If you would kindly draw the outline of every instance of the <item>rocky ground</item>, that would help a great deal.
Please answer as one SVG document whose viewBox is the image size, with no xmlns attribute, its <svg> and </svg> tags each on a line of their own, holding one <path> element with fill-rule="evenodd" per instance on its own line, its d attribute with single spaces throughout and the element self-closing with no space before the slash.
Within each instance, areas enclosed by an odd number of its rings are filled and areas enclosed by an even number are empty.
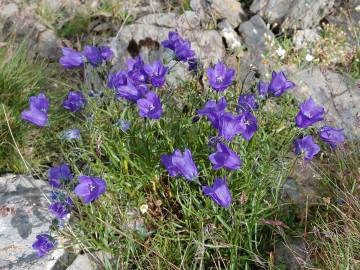
<svg viewBox="0 0 360 270">
<path fill-rule="evenodd" d="M 205 67 L 222 60 L 238 70 L 239 79 L 245 82 L 245 87 L 250 87 L 253 76 L 269 78 L 273 69 L 285 69 L 292 80 L 298 83 L 294 95 L 301 101 L 306 97 L 312 96 L 316 103 L 324 105 L 328 112 L 327 122 L 344 128 L 349 139 L 356 140 L 360 138 L 360 74 L 352 74 L 350 65 L 360 65 L 357 52 L 359 44 L 360 26 L 360 0 L 341 1 L 335 0 L 261 0 L 247 1 L 227 0 L 191 0 L 186 4 L 171 5 L 165 0 L 111 1 L 44 0 L 40 1 L 1 0 L 0 5 L 0 41 L 2 46 L 12 38 L 18 43 L 28 36 L 30 52 L 49 61 L 57 61 L 61 46 L 78 46 L 78 39 L 89 39 L 97 42 L 111 45 L 117 55 L 115 68 L 121 66 L 128 57 L 140 54 L 146 62 L 167 58 L 166 52 L 158 45 L 166 38 L 169 31 L 177 31 L 185 38 L 191 41 L 191 45 Z M 2 240 L 0 246 L 0 269 L 96 269 L 93 259 L 81 254 L 70 264 L 74 258 L 69 258 L 66 253 L 59 251 L 45 261 L 36 260 L 30 248 L 31 243 L 42 227 L 49 227 L 51 222 L 42 215 L 42 209 L 46 209 L 46 199 L 42 192 L 48 193 L 43 181 L 36 179 L 28 181 L 28 176 L 6 175 L 0 178 L 0 233 Z M 290 179 L 284 186 L 284 192 L 295 200 L 305 192 L 310 194 L 314 191 L 307 180 L 301 187 Z M 178 64 L 170 80 L 174 87 L 182 80 L 186 79 L 187 68 Z M 71 24 L 80 17 L 84 17 L 86 32 L 76 38 L 70 33 L 79 30 Z M 338 41 L 334 45 L 319 33 L 325 28 Z M 279 257 L 287 258 L 290 264 L 292 259 L 285 247 L 279 249 Z M 303 253 L 301 241 L 294 240 L 292 244 Z M 307 177 L 302 174 L 293 177 Z M 324 27 L 325 22 L 331 26 Z"/>
</svg>

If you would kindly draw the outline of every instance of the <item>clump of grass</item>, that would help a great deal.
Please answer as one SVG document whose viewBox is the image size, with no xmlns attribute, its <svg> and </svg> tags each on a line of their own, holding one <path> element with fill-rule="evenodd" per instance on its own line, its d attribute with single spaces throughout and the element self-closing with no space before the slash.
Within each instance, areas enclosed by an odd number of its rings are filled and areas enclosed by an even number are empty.
<svg viewBox="0 0 360 270">
<path fill-rule="evenodd" d="M 34 61 L 28 56 L 26 42 L 16 48 L 10 45 L 0 50 L 0 100 L 6 111 L 10 126 L 13 132 L 15 139 L 22 150 L 29 149 L 32 143 L 23 139 L 34 131 L 23 128 L 23 123 L 20 119 L 20 112 L 26 107 L 28 96 L 41 90 L 47 84 L 48 73 L 44 64 Z M 24 168 L 15 148 L 14 144 L 9 132 L 4 113 L 3 108 L 1 108 L 0 116 L 0 174 L 8 171 L 19 172 L 24 172 Z"/>
<path fill-rule="evenodd" d="M 312 234 L 310 240 L 310 246 L 313 252 L 313 256 L 322 269 L 359 269 L 360 265 L 360 241 L 360 223 L 358 219 L 360 212 L 360 195 L 359 191 L 360 169 L 359 165 L 360 161 L 359 154 L 360 146 L 358 142 L 347 144 L 345 148 L 338 150 L 329 156 L 318 166 L 318 170 L 323 178 L 322 187 L 326 192 L 327 196 L 315 211 L 311 222 L 312 230 Z"/>
<path fill-rule="evenodd" d="M 251 141 L 247 142 L 239 138 L 233 141 L 232 147 L 241 157 L 244 163 L 242 169 L 228 174 L 224 171 L 213 172 L 207 156 L 215 150 L 207 144 L 214 131 L 206 121 L 192 122 L 195 112 L 203 106 L 212 92 L 205 93 L 198 88 L 197 80 L 192 80 L 173 90 L 173 96 L 167 98 L 171 89 L 165 88 L 158 92 L 164 101 L 165 115 L 158 121 L 139 118 L 138 113 L 131 103 L 114 100 L 112 91 L 103 88 L 104 95 L 102 99 L 90 99 L 83 116 L 87 119 L 82 127 L 82 140 L 77 142 L 59 140 L 65 160 L 77 174 L 83 173 L 100 176 L 107 181 L 107 191 L 98 202 L 94 202 L 91 207 L 85 207 L 78 201 L 70 234 L 64 233 L 87 250 L 103 250 L 112 254 L 121 266 L 157 269 L 167 269 L 174 265 L 178 267 L 199 268 L 209 268 L 214 267 L 238 269 L 244 267 L 249 269 L 257 264 L 267 265 L 267 253 L 271 248 L 271 228 L 261 221 L 271 218 L 278 210 L 278 194 L 282 183 L 286 178 L 293 161 L 288 154 L 294 139 L 299 134 L 293 123 L 297 108 L 293 99 L 289 96 L 264 101 L 267 111 L 261 110 L 255 114 L 259 120 L 259 129 Z M 234 201 L 232 207 L 228 210 L 221 209 L 208 198 L 204 197 L 199 186 L 187 182 L 183 179 L 171 179 L 160 164 L 160 154 L 170 153 L 176 148 L 191 149 L 201 174 L 199 181 L 204 185 L 211 184 L 214 178 L 226 175 Z M 234 108 L 240 84 L 235 87 L 227 90 L 227 98 L 230 102 L 230 109 Z M 131 123 L 131 129 L 124 133 L 117 125 L 118 119 L 125 119 Z M 148 212 L 142 215 L 139 208 L 147 204 Z"/>
</svg>

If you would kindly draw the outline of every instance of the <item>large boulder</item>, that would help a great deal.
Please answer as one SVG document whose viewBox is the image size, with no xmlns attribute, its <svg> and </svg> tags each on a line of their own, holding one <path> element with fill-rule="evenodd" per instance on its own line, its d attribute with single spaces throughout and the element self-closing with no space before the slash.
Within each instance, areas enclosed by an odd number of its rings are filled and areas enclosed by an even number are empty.
<svg viewBox="0 0 360 270">
<path fill-rule="evenodd" d="M 222 20 L 226 19 L 233 28 L 238 27 L 245 17 L 246 19 L 246 14 L 242 8 L 241 3 L 236 0 L 191 0 L 190 5 L 197 14 L 201 20 L 206 23 L 209 19 L 218 20 Z"/>
<path fill-rule="evenodd" d="M 44 181 L 25 175 L 6 175 L 0 177 L 0 265 L 0 269 L 23 270 L 23 269 L 34 270 L 54 270 L 63 269 L 61 265 L 69 263 L 70 257 L 61 248 L 42 258 L 38 258 L 31 246 L 36 239 L 36 235 L 43 233 L 47 233 L 51 224 L 51 217 L 48 211 L 48 201 L 45 196 L 49 196 L 50 190 L 49 185 Z"/>
<path fill-rule="evenodd" d="M 252 12 L 260 14 L 269 24 L 279 24 L 282 30 L 305 29 L 316 27 L 323 18 L 330 13 L 334 4 L 335 0 L 320 0 L 316 1 L 300 0 L 254 0 L 250 8 Z"/>
<path fill-rule="evenodd" d="M 305 99 L 311 96 L 317 104 L 324 106 L 327 112 L 325 120 L 325 123 L 340 128 L 344 128 L 344 132 L 346 133 L 348 139 L 360 139 L 360 94 L 359 87 L 352 79 L 338 73 L 328 70 L 324 70 L 317 67 L 313 67 L 302 70 L 292 69 L 290 77 L 297 85 L 297 89 L 293 91 L 294 94 L 301 102 Z"/>
</svg>

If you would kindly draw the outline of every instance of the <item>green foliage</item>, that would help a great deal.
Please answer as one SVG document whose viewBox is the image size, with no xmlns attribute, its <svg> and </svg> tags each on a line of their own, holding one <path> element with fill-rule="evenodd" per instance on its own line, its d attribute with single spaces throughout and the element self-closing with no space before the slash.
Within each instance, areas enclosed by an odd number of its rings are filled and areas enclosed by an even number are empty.
<svg viewBox="0 0 360 270">
<path fill-rule="evenodd" d="M 73 240 L 90 250 L 104 250 L 112 254 L 124 268 L 136 267 L 140 269 L 169 269 L 171 264 L 192 269 L 218 267 L 225 269 L 251 269 L 257 260 L 266 265 L 266 254 L 271 248 L 272 235 L 270 226 L 262 224 L 261 220 L 272 218 L 279 211 L 278 198 L 280 186 L 287 176 L 293 160 L 288 154 L 291 149 L 292 143 L 298 132 L 294 127 L 293 120 L 297 109 L 291 97 L 287 95 L 280 98 L 271 98 L 262 104 L 266 109 L 255 113 L 259 121 L 259 129 L 251 141 L 247 142 L 239 137 L 231 143 L 231 148 L 239 153 L 243 161 L 243 168 L 239 171 L 213 171 L 207 156 L 215 150 L 208 145 L 209 138 L 217 134 L 204 118 L 194 124 L 192 120 L 196 113 L 215 92 L 200 90 L 195 79 L 175 89 L 166 88 L 158 91 L 163 100 L 165 115 L 158 121 L 139 118 L 136 106 L 128 102 L 114 100 L 112 91 L 106 90 L 103 99 L 90 99 L 82 117 L 85 121 L 81 128 L 82 140 L 77 142 L 58 140 L 65 159 L 77 174 L 95 175 L 104 178 L 107 183 L 107 191 L 100 199 L 89 206 L 85 206 L 75 198 L 77 210 L 74 214 L 74 224 L 71 229 L 77 238 Z M 160 163 L 160 155 L 170 153 L 176 148 L 190 148 L 200 173 L 199 182 L 203 185 L 212 184 L 215 177 L 227 176 L 234 202 L 229 210 L 224 210 L 202 194 L 200 185 L 181 179 L 170 178 Z M 230 109 L 235 112 L 236 101 L 239 94 L 237 86 L 226 91 L 226 95 Z M 116 124 L 119 119 L 125 119 L 131 122 L 131 129 L 125 133 Z M 148 205 L 149 211 L 143 215 L 138 210 L 144 203 Z M 142 219 L 145 224 L 134 230 L 135 223 L 141 224 Z"/>
<path fill-rule="evenodd" d="M 80 13 L 76 13 L 72 19 L 65 22 L 60 29 L 56 30 L 59 37 L 66 38 L 76 38 L 77 36 L 81 36 L 85 34 L 89 31 L 89 28 L 91 20 L 90 16 Z"/>
<path fill-rule="evenodd" d="M 9 46 L 1 49 L 0 54 L 0 102 L 4 107 L 11 128 L 15 139 L 22 150 L 25 145 L 29 147 L 29 141 L 25 141 L 24 138 L 35 135 L 33 130 L 23 128 L 24 122 L 20 120 L 20 111 L 27 107 L 27 100 L 30 95 L 38 92 L 42 89 L 46 82 L 47 72 L 43 64 L 35 62 L 28 56 L 26 42 L 19 47 L 15 48 Z M 1 105 L 0 120 L 0 173 L 11 171 L 19 172 L 24 170 L 23 166 L 10 134 L 2 106 Z"/>
</svg>

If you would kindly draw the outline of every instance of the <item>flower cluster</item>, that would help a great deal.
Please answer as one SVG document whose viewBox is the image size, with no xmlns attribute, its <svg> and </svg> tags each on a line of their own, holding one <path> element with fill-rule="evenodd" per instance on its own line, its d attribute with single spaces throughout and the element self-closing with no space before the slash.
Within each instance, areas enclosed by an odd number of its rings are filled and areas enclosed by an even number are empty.
<svg viewBox="0 0 360 270">
<path fill-rule="evenodd" d="M 72 186 L 73 176 L 70 167 L 66 164 L 60 164 L 59 166 L 55 166 L 49 169 L 48 174 L 49 183 L 54 189 L 51 194 L 50 199 L 51 202 L 48 209 L 51 214 L 56 217 L 59 226 L 61 226 L 70 218 L 70 214 L 74 206 L 74 202 L 64 189 Z M 79 184 L 75 187 L 74 192 L 77 196 L 83 199 L 83 203 L 87 204 L 99 198 L 106 190 L 106 183 L 104 180 L 97 177 L 80 175 L 78 179 Z M 40 234 L 32 246 L 36 250 L 39 257 L 44 256 L 56 246 L 55 238 L 47 234 Z"/>
<path fill-rule="evenodd" d="M 87 45 L 82 52 L 78 52 L 70 48 L 62 48 L 62 52 L 63 56 L 60 59 L 60 64 L 68 69 L 78 68 L 83 66 L 87 60 L 91 65 L 95 67 L 101 65 L 105 61 L 109 61 L 113 58 L 113 53 L 110 47 L 106 46 L 101 46 L 99 47 Z"/>
<path fill-rule="evenodd" d="M 270 94 L 278 98 L 296 85 L 285 77 L 284 72 L 273 72 L 271 80 L 267 82 L 260 81 L 258 85 L 258 94 L 246 93 L 238 96 L 236 105 L 227 104 L 224 92 L 234 84 L 236 73 L 234 69 L 228 68 L 224 63 L 220 62 L 206 70 L 208 85 L 220 98 L 208 100 L 202 108 L 196 111 L 197 121 L 202 116 L 206 116 L 211 125 L 211 130 L 216 134 L 208 141 L 213 141 L 214 150 L 208 153 L 208 160 L 214 171 L 224 170 L 227 172 L 241 169 L 243 162 L 235 148 L 237 144 L 232 141 L 241 140 L 245 143 L 251 140 L 258 129 L 258 123 L 256 115 L 261 99 L 267 98 Z M 163 108 L 160 97 L 157 92 L 166 85 L 166 77 L 171 69 L 158 60 L 146 65 L 139 56 L 127 60 L 127 67 L 107 76 L 107 87 L 113 91 L 115 99 L 127 100 L 129 104 L 136 104 L 139 116 L 143 118 L 158 119 L 163 116 Z M 69 165 L 65 164 L 60 164 L 49 169 L 48 173 L 49 183 L 54 189 L 51 196 L 51 203 L 48 209 L 53 214 L 61 225 L 68 220 L 74 207 L 74 203 L 68 192 L 72 191 L 86 205 L 96 201 L 106 190 L 106 181 L 96 176 L 78 175 L 76 187 L 74 183 L 74 176 Z M 203 181 L 190 149 L 186 148 L 183 152 L 177 148 L 169 154 L 162 154 L 160 160 L 171 177 L 183 177 L 187 180 L 198 184 Z M 61 64 L 68 69 L 81 67 L 88 64 L 96 68 L 113 57 L 113 53 L 109 47 L 85 46 L 83 52 L 77 52 L 69 48 L 63 48 L 63 55 L 60 60 Z M 199 72 L 199 63 L 189 41 L 185 40 L 176 32 L 170 32 L 167 39 L 160 44 L 173 52 L 174 60 L 188 63 L 190 71 Z M 21 118 L 40 127 L 45 127 L 48 123 L 48 114 L 50 102 L 44 93 L 29 98 L 29 109 L 22 112 Z M 215 203 L 224 208 L 230 207 L 232 202 L 232 196 L 225 176 L 215 178 L 212 185 L 201 185 L 203 194 L 211 198 Z M 300 128 L 307 128 L 324 119 L 325 108 L 317 106 L 311 97 L 300 106 L 300 110 L 295 119 L 296 126 Z M 320 151 L 320 147 L 315 143 L 311 134 L 295 140 L 295 154 L 303 156 L 304 160 L 309 161 Z M 77 113 L 86 107 L 87 101 L 82 91 L 69 91 L 62 104 L 65 109 L 73 113 Z M 320 139 L 335 149 L 337 145 L 345 140 L 343 130 L 328 126 L 323 126 L 319 132 Z M 39 234 L 33 246 L 39 256 L 43 256 L 56 246 L 55 238 L 48 234 Z M 77 128 L 63 132 L 63 137 L 67 139 L 80 139 L 80 132 Z M 120 119 L 115 125 L 125 133 L 130 127 L 130 123 L 124 119 Z"/>
<path fill-rule="evenodd" d="M 325 109 L 321 106 L 317 106 L 311 97 L 306 100 L 300 105 L 300 109 L 298 113 L 295 118 L 295 122 L 297 127 L 302 128 L 307 128 L 320 121 L 324 120 Z M 315 143 L 314 139 L 311 135 L 307 135 L 302 138 L 298 138 L 294 141 L 295 149 L 296 154 L 303 157 L 305 161 L 309 161 L 313 159 L 314 156 L 320 152 L 320 147 Z M 322 141 L 330 145 L 332 149 L 335 149 L 337 145 L 342 143 L 345 141 L 345 137 L 343 133 L 343 129 L 339 129 L 329 126 L 323 126 L 319 131 L 319 136 Z"/>
<path fill-rule="evenodd" d="M 156 61 L 148 65 L 143 62 L 140 56 L 134 59 L 128 59 L 127 64 L 127 70 L 121 70 L 110 75 L 108 79 L 108 87 L 114 90 L 117 98 L 125 99 L 136 103 L 138 107 L 140 116 L 145 118 L 158 119 L 162 116 L 163 111 L 160 99 L 156 92 L 148 90 L 150 86 L 157 88 L 161 87 L 166 83 L 165 78 L 168 72 L 168 68 L 163 65 L 161 61 Z"/>
</svg>

